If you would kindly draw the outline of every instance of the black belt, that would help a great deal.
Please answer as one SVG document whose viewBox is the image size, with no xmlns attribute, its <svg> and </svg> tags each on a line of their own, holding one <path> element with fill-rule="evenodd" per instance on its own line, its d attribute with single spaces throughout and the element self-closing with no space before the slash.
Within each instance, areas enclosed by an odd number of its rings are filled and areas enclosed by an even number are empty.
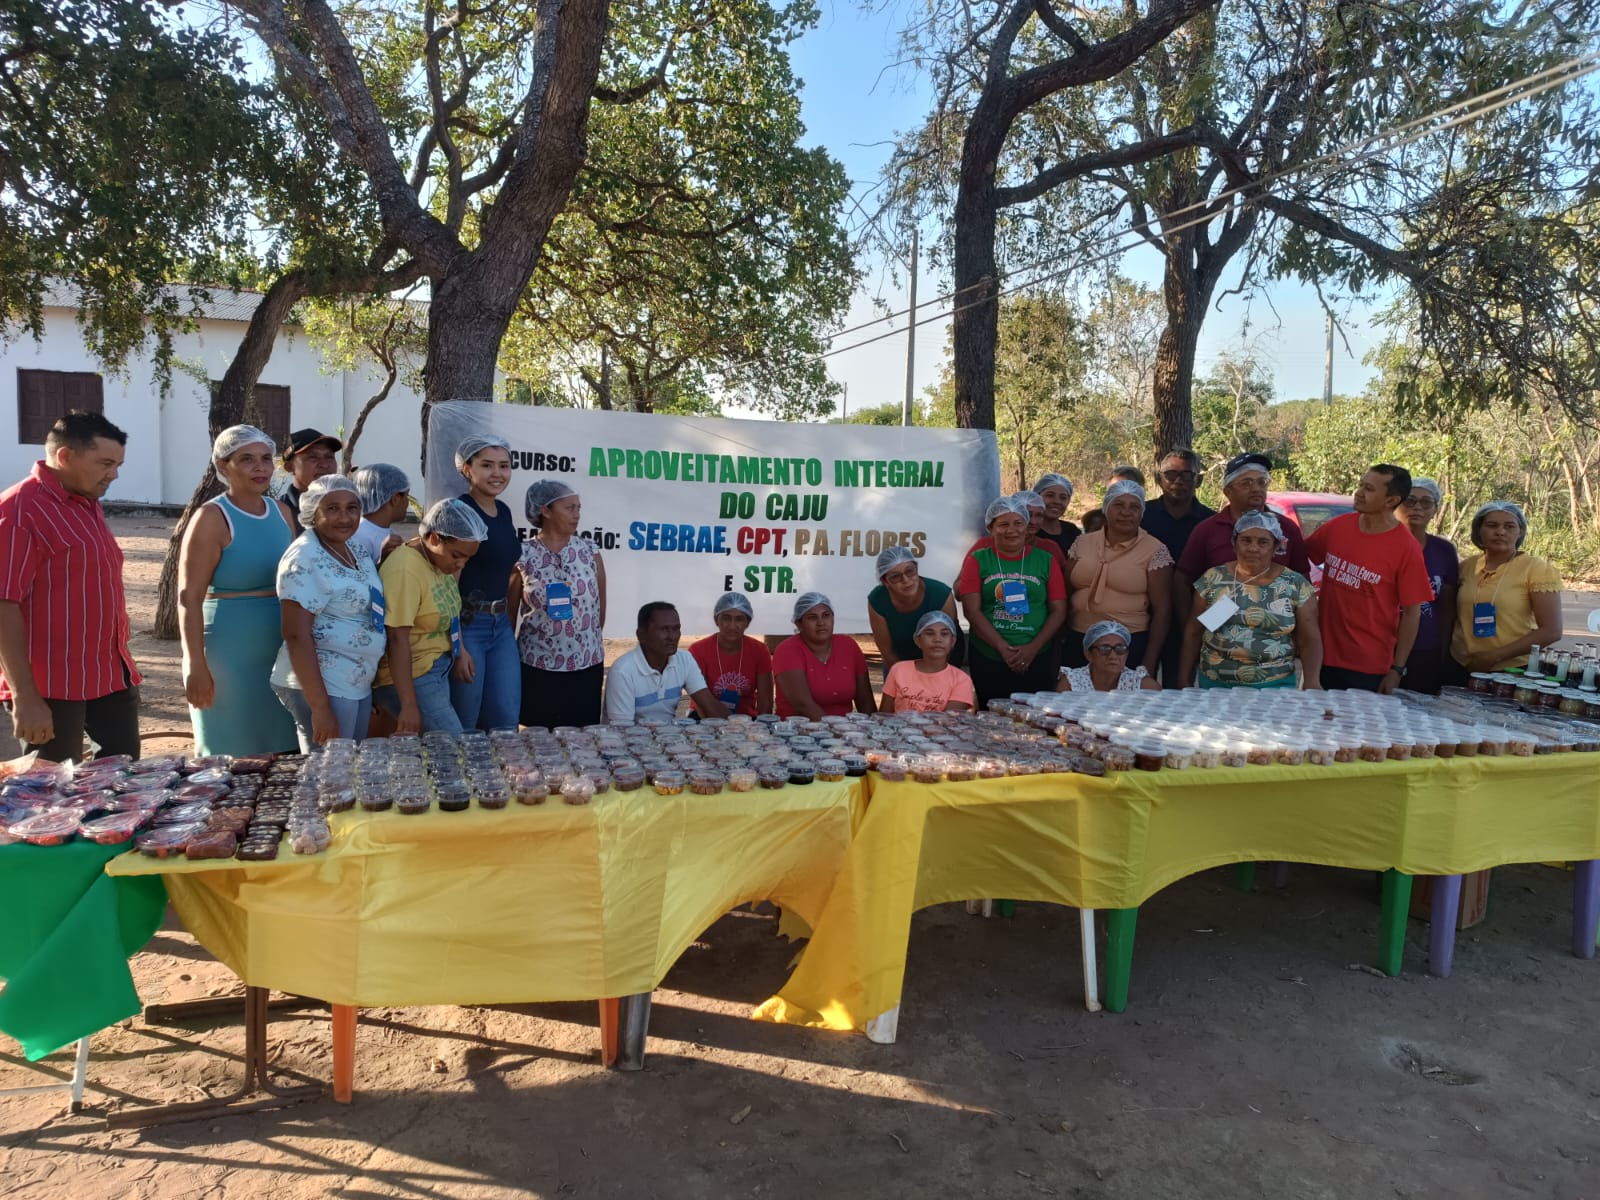
<svg viewBox="0 0 1600 1200">
<path fill-rule="evenodd" d="M 467 602 L 465 606 L 467 610 L 475 614 L 489 614 L 496 615 L 508 612 L 507 600 L 502 599 L 490 602 L 474 601 Z"/>
</svg>

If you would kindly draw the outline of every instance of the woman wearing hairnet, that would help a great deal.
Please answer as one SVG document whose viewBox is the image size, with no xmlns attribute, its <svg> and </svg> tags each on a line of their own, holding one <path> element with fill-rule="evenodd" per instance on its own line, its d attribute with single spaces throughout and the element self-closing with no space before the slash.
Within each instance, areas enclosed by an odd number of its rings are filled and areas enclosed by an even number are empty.
<svg viewBox="0 0 1600 1200">
<path fill-rule="evenodd" d="M 980 710 L 990 701 L 1020 691 L 1036 692 L 1054 689 L 1057 668 L 1054 641 L 1066 614 L 1066 587 L 1059 565 L 1045 550 L 1028 545 L 1030 514 L 1026 502 L 1015 497 L 1002 497 L 990 504 L 984 518 L 994 545 L 976 547 L 966 555 L 956 586 L 973 636 L 968 662 Z"/>
<path fill-rule="evenodd" d="M 591 725 L 602 722 L 606 597 L 604 564 L 592 541 L 579 535 L 581 497 L 560 480 L 542 479 L 529 486 L 525 499 L 525 514 L 535 534 L 524 543 L 508 600 L 516 614 L 518 647 L 521 661 L 521 724 L 530 726 Z"/>
<path fill-rule="evenodd" d="M 1197 680 L 1200 687 L 1295 688 L 1297 657 L 1300 661 L 1306 689 L 1319 691 L 1323 656 L 1316 594 L 1307 578 L 1275 559 L 1288 543 L 1277 514 L 1253 509 L 1240 515 L 1232 527 L 1235 560 L 1206 570 L 1193 584 L 1194 597 L 1185 629 L 1177 677 L 1168 687 L 1188 686 Z"/>
<path fill-rule="evenodd" d="M 1401 506 L 1400 515 L 1421 547 L 1425 566 L 1433 593 L 1433 600 L 1422 605 L 1417 635 L 1406 664 L 1404 685 L 1407 690 L 1437 695 L 1448 678 L 1460 673 L 1449 656 L 1456 616 L 1456 598 L 1460 580 L 1459 556 L 1452 542 L 1427 531 L 1442 507 L 1442 489 L 1432 478 L 1415 476 L 1408 496 Z"/>
<path fill-rule="evenodd" d="M 1520 506 L 1510 501 L 1495 501 L 1480 507 L 1470 525 L 1471 540 L 1482 552 L 1462 561 L 1452 653 L 1455 661 L 1472 673 L 1526 666 L 1531 646 L 1548 647 L 1562 638 L 1560 595 L 1564 582 L 1550 562 L 1521 550 L 1529 527 Z"/>
<path fill-rule="evenodd" d="M 875 569 L 879 583 L 868 595 L 870 629 L 881 656 L 886 675 L 896 662 L 919 659 L 922 653 L 914 639 L 919 620 L 929 612 L 944 611 L 954 623 L 956 613 L 954 592 L 947 584 L 922 577 L 917 559 L 909 547 L 897 545 L 886 548 L 877 556 Z M 960 633 L 951 659 L 958 667 L 962 661 Z"/>
<path fill-rule="evenodd" d="M 515 728 L 519 722 L 521 686 L 520 661 L 509 609 L 509 589 L 522 548 L 511 509 L 499 498 L 512 477 L 509 442 L 498 436 L 480 436 L 466 439 L 456 449 L 455 462 L 470 488 L 460 499 L 474 508 L 485 523 L 488 535 L 461 571 L 459 585 L 462 601 L 462 639 L 467 653 L 458 661 L 451 677 L 452 705 L 466 728 Z"/>
<path fill-rule="evenodd" d="M 401 544 L 399 536 L 391 532 L 391 527 L 406 517 L 409 509 L 410 482 L 405 473 L 398 467 L 383 462 L 355 469 L 350 476 L 360 496 L 363 514 L 361 524 L 351 541 L 364 547 L 380 568 L 386 556 Z"/>
<path fill-rule="evenodd" d="M 383 582 L 367 551 L 351 542 L 361 517 L 361 502 L 354 483 L 346 477 L 329 475 L 313 480 L 300 495 L 298 517 L 305 531 L 285 552 L 278 565 L 276 590 L 280 601 L 283 643 L 272 672 L 272 686 L 283 706 L 293 718 L 302 752 L 312 753 L 332 738 L 364 739 L 370 720 L 374 674 L 385 649 Z"/>
<path fill-rule="evenodd" d="M 1119 622 L 1107 620 L 1096 623 L 1082 636 L 1081 644 L 1089 665 L 1077 668 L 1062 667 L 1056 690 L 1080 692 L 1090 691 L 1161 690 L 1159 685 L 1141 666 L 1129 668 L 1128 663 L 1132 634 Z"/>
<path fill-rule="evenodd" d="M 1080 637 L 1099 620 L 1116 620 L 1131 632 L 1130 663 L 1155 674 L 1171 618 L 1173 560 L 1164 543 L 1141 528 L 1145 505 L 1143 485 L 1131 480 L 1120 480 L 1108 486 L 1102 504 L 1106 526 L 1075 540 L 1070 556 L 1071 615 L 1068 625 L 1079 638 L 1068 638 L 1063 646 L 1068 666 L 1086 665 Z"/>
<path fill-rule="evenodd" d="M 752 716 L 773 711 L 772 658 L 764 643 L 746 635 L 754 614 L 750 601 L 741 593 L 727 592 L 714 603 L 712 616 L 718 632 L 694 643 L 689 649 L 707 682 L 709 691 L 731 712 Z"/>
<path fill-rule="evenodd" d="M 275 444 L 267 434 L 253 426 L 235 425 L 218 434 L 213 447 L 213 463 L 226 491 L 200 508 L 186 529 L 180 554 L 178 602 L 185 691 L 198 755 L 247 755 L 291 750 L 296 743 L 293 719 L 274 701 L 270 675 L 284 638 L 276 585 L 279 561 L 294 539 L 292 518 L 285 505 L 267 494 L 274 474 Z"/>
<path fill-rule="evenodd" d="M 825 716 L 843 716 L 854 709 L 866 714 L 877 710 L 866 658 L 852 637 L 833 635 L 834 611 L 829 598 L 820 592 L 805 592 L 797 598 L 792 614 L 797 633 L 780 644 L 773 653 L 773 669 L 777 692 L 774 703 L 779 717 L 802 716 L 815 720 Z"/>
<path fill-rule="evenodd" d="M 1041 476 L 1031 490 L 1044 501 L 1044 515 L 1037 537 L 1053 542 L 1065 553 L 1069 552 L 1073 544 L 1083 531 L 1065 516 L 1075 490 L 1070 480 L 1058 473 L 1051 472 Z"/>
<path fill-rule="evenodd" d="M 372 702 L 396 719 L 396 733 L 461 732 L 464 724 L 452 704 L 449 675 L 453 665 L 471 656 L 461 643 L 461 598 L 455 578 L 486 538 L 485 522 L 471 504 L 458 499 L 446 499 L 431 506 L 419 526 L 419 535 L 393 552 L 382 566 L 387 647 L 379 668 Z"/>
</svg>

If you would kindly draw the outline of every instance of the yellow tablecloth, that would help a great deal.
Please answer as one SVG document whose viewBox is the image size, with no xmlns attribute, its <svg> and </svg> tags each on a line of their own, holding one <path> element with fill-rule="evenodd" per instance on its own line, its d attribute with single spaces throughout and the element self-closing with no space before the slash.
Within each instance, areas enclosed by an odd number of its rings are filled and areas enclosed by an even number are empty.
<svg viewBox="0 0 1600 1200">
<path fill-rule="evenodd" d="M 107 865 L 112 875 L 160 874 L 188 930 L 247 982 L 350 1005 L 459 1004 L 590 999 L 650 992 L 694 939 L 728 909 L 747 901 L 769 898 L 806 923 L 816 922 L 843 862 L 867 792 L 863 780 L 738 794 L 660 797 L 646 791 L 610 794 L 587 806 L 547 805 L 412 816 L 354 811 L 333 816 L 335 841 L 322 855 L 299 857 L 287 852 L 273 862 L 155 860 L 130 853 Z"/>
<path fill-rule="evenodd" d="M 1458 874 L 1506 863 L 1600 858 L 1600 754 L 1529 758 L 1464 758 L 1324 767 L 1274 767 L 1121 774 L 1102 779 L 1057 775 L 938 785 L 877 782 L 843 870 L 791 980 L 756 1013 L 771 1020 L 857 1030 L 900 1004 L 911 914 L 931 904 L 981 897 L 1007 897 L 1091 908 L 1134 908 L 1163 887 L 1203 869 L 1240 861 L 1277 860 L 1429 875 Z"/>
</svg>

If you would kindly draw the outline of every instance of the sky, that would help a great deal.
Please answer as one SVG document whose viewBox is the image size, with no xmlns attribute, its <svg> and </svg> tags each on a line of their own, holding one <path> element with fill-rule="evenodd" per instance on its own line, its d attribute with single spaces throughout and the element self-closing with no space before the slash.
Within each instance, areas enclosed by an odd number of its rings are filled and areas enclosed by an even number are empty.
<svg viewBox="0 0 1600 1200">
<path fill-rule="evenodd" d="M 899 26 L 913 7 L 904 0 L 868 12 L 849 0 L 821 0 L 820 24 L 790 49 L 796 74 L 803 81 L 802 100 L 808 143 L 822 145 L 845 166 L 857 197 L 869 200 L 896 133 L 914 127 L 927 108 L 929 89 L 912 68 L 896 67 Z M 1203 375 L 1220 354 L 1239 346 L 1245 319 L 1255 352 L 1273 379 L 1276 400 L 1322 396 L 1326 321 L 1314 291 L 1295 284 L 1274 284 L 1248 303 L 1230 296 L 1210 313 L 1203 330 L 1195 370 Z M 906 367 L 905 317 L 835 339 L 836 349 L 895 329 L 896 335 L 828 358 L 831 376 L 846 387 L 850 410 L 903 399 Z M 1381 337 L 1360 311 L 1341 319 L 1342 334 L 1335 337 L 1333 384 L 1335 393 L 1359 393 L 1372 373 L 1361 360 Z M 903 267 L 897 280 L 878 258 L 860 262 L 866 271 L 845 324 L 852 327 L 880 316 L 873 299 L 882 298 L 895 313 L 907 308 Z M 918 326 L 914 385 L 918 396 L 938 379 L 944 360 L 950 322 L 945 318 Z M 1160 256 L 1142 247 L 1130 253 L 1122 265 L 1123 273 L 1155 287 L 1160 282 Z M 949 279 L 934 276 L 925 265 L 919 280 L 919 307 L 948 290 Z"/>
</svg>

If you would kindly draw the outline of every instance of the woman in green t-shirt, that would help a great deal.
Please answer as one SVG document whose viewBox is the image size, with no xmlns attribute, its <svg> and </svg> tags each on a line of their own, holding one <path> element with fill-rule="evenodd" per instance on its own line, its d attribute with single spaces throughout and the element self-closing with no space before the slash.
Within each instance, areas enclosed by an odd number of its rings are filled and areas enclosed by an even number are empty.
<svg viewBox="0 0 1600 1200">
<path fill-rule="evenodd" d="M 967 556 L 956 585 L 972 632 L 972 651 L 968 659 L 979 710 L 992 700 L 1015 692 L 1053 691 L 1057 680 L 1053 641 L 1066 616 L 1066 583 L 1053 555 L 1027 544 L 1030 516 L 1027 505 L 1014 497 L 1001 497 L 990 505 L 985 518 L 994 546 L 972 550 Z"/>
<path fill-rule="evenodd" d="M 922 578 L 917 558 L 908 547 L 896 545 L 886 549 L 876 558 L 876 571 L 879 584 L 868 593 L 869 621 L 874 640 L 882 658 L 885 675 L 897 661 L 915 661 L 923 655 L 914 638 L 917 624 L 925 613 L 942 611 L 956 623 L 956 608 L 953 590 L 942 582 Z M 964 660 L 963 641 L 958 631 L 951 659 L 952 665 L 960 666 Z"/>
</svg>

